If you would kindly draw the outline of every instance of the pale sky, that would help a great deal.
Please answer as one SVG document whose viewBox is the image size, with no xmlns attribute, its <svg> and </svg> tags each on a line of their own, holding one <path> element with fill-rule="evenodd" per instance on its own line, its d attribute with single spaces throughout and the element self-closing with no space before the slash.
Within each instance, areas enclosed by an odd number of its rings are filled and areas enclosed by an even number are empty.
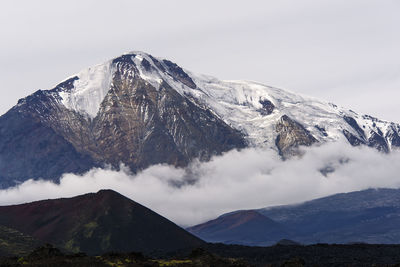
<svg viewBox="0 0 400 267">
<path fill-rule="evenodd" d="M 400 106 L 398 102 L 400 95 L 400 0 L 281 0 L 245 1 L 221 0 L 217 1 L 141 0 L 80 0 L 57 1 L 45 0 L 2 0 L 0 10 L 0 80 L 1 84 L 0 115 L 16 104 L 18 99 L 26 96 L 39 89 L 50 89 L 59 82 L 84 68 L 100 63 L 128 51 L 139 50 L 172 60 L 188 70 L 230 80 L 239 79 L 251 80 L 320 98 L 354 110 L 388 120 L 400 122 Z"/>
</svg>

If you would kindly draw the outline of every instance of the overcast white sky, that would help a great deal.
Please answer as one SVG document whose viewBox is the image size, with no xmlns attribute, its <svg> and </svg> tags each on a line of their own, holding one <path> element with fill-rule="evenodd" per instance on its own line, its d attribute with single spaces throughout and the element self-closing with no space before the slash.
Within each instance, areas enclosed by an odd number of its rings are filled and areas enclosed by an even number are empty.
<svg viewBox="0 0 400 267">
<path fill-rule="evenodd" d="M 400 95 L 400 0 L 271 0 L 255 1 L 210 0 L 194 1 L 115 0 L 111 1 L 93 0 L 73 0 L 63 1 L 41 0 L 2 0 L 0 10 L 0 80 L 1 84 L 0 115 L 12 107 L 19 99 L 39 89 L 49 89 L 60 81 L 84 68 L 104 61 L 127 51 L 140 50 L 169 59 L 194 72 L 208 74 L 224 79 L 241 79 L 252 80 L 321 98 L 355 110 L 389 120 L 400 122 L 400 106 L 397 101 Z"/>
</svg>

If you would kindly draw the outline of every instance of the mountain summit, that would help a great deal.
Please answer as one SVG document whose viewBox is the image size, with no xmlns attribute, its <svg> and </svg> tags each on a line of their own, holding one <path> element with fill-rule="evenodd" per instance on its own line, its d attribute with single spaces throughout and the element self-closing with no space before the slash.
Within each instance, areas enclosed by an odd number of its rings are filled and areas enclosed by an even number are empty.
<svg viewBox="0 0 400 267">
<path fill-rule="evenodd" d="M 2 187 L 8 187 L 32 178 L 43 178 L 57 181 L 65 172 L 82 173 L 94 167 L 109 165 L 118 168 L 122 162 L 134 172 L 155 164 L 164 163 L 185 167 L 192 159 L 207 160 L 226 151 L 253 146 L 275 149 L 283 158 L 297 153 L 297 147 L 344 139 L 352 145 L 368 145 L 384 152 L 400 147 L 400 125 L 353 112 L 319 100 L 257 83 L 245 81 L 222 81 L 209 76 L 197 75 L 183 69 L 169 60 L 157 58 L 142 52 L 132 52 L 80 72 L 64 81 L 51 90 L 40 90 L 25 98 L 0 118 L 0 183 Z"/>
</svg>

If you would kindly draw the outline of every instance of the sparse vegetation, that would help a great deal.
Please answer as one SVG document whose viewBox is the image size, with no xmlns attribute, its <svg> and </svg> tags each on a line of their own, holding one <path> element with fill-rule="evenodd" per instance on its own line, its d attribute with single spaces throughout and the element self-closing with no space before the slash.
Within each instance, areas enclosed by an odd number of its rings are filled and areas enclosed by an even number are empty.
<svg viewBox="0 0 400 267">
<path fill-rule="evenodd" d="M 90 222 L 84 225 L 85 230 L 84 231 L 84 235 L 87 239 L 88 238 L 92 237 L 93 233 L 93 232 L 98 226 L 97 222 L 93 221 L 91 222 Z"/>
<path fill-rule="evenodd" d="M 160 267 L 169 266 L 176 266 L 192 264 L 194 262 L 191 260 L 179 260 L 174 259 L 170 260 L 155 260 L 155 261 Z"/>
</svg>

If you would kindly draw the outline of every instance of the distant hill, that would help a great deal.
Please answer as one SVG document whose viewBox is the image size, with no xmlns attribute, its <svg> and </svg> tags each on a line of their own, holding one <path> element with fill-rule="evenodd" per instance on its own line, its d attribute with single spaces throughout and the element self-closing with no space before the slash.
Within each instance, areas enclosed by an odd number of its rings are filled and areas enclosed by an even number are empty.
<svg viewBox="0 0 400 267">
<path fill-rule="evenodd" d="M 170 221 L 147 208 L 111 190 L 102 190 L 97 193 L 92 193 L 70 198 L 39 201 L 26 204 L 0 207 L 0 225 L 14 228 L 23 233 L 73 252 L 84 252 L 90 254 L 100 254 L 107 251 L 129 252 L 134 251 L 149 253 L 154 251 L 165 252 L 194 247 L 204 244 L 204 242 L 176 225 Z"/>
<path fill-rule="evenodd" d="M 222 242 L 226 244 L 258 245 L 269 245 L 269 242 L 264 244 L 265 240 L 275 239 L 279 240 L 288 235 L 282 226 L 256 211 L 249 210 L 251 211 L 240 211 L 223 215 L 214 220 L 187 229 L 191 232 L 209 242 Z"/>
<path fill-rule="evenodd" d="M 371 189 L 362 191 L 339 194 L 306 202 L 298 205 L 279 206 L 256 210 L 232 212 L 210 221 L 187 229 L 206 241 L 232 244 L 271 245 L 277 243 L 280 239 L 285 238 L 305 244 L 324 243 L 342 243 L 400 244 L 400 193 L 400 189 Z M 253 219 L 249 221 L 249 214 L 253 214 Z M 246 222 L 240 224 L 237 222 Z"/>
</svg>

